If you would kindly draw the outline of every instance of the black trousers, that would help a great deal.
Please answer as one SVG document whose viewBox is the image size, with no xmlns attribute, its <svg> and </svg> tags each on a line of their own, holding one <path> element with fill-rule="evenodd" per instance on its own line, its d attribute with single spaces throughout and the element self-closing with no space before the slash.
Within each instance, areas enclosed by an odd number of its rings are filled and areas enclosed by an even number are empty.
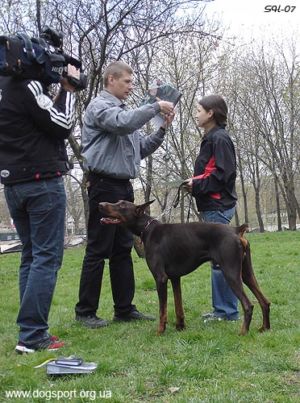
<svg viewBox="0 0 300 403">
<path fill-rule="evenodd" d="M 133 236 L 128 230 L 118 225 L 104 225 L 99 223 L 101 216 L 98 207 L 98 202 L 115 202 L 122 200 L 134 201 L 133 189 L 129 180 L 120 180 L 100 177 L 96 174 L 91 173 L 88 179 L 89 211 L 87 243 L 81 274 L 79 293 L 79 301 L 75 308 L 77 314 L 85 316 L 95 314 L 98 309 L 101 289 L 104 265 L 104 259 L 109 259 L 109 263 L 110 277 L 115 314 L 119 315 L 126 314 L 136 308 L 132 303 L 134 295 L 135 285 L 133 267 L 131 255 L 131 251 L 133 244 Z"/>
</svg>

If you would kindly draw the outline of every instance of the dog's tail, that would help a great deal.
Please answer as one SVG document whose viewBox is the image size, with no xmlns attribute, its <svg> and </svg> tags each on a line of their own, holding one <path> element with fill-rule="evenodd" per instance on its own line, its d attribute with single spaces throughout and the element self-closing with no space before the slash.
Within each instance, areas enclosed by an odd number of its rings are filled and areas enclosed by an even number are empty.
<svg viewBox="0 0 300 403">
<path fill-rule="evenodd" d="M 245 252 L 249 244 L 248 240 L 244 237 L 245 232 L 249 229 L 248 224 L 245 223 L 238 227 L 236 227 L 236 232 L 239 237 L 244 250 L 244 252 Z"/>
</svg>

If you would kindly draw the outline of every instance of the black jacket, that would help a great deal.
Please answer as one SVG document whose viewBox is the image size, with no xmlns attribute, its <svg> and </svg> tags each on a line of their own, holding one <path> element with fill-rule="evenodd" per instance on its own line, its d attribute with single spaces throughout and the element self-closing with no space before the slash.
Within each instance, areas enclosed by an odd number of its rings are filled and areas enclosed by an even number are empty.
<svg viewBox="0 0 300 403">
<path fill-rule="evenodd" d="M 235 189 L 236 171 L 236 159 L 234 145 L 226 130 L 220 127 L 215 127 L 208 132 L 204 137 L 201 143 L 200 152 L 195 162 L 192 195 L 195 197 L 198 210 L 200 211 L 219 210 L 223 211 L 231 208 L 235 206 L 237 198 Z"/>
<path fill-rule="evenodd" d="M 18 80 L 11 77 L 0 77 L 0 176 L 2 184 L 10 184 L 63 175 L 68 169 L 67 155 L 64 141 L 69 135 L 72 127 L 74 116 L 74 98 L 71 93 L 61 90 L 54 104 L 49 96 L 46 87 L 38 81 L 26 80 Z"/>
</svg>

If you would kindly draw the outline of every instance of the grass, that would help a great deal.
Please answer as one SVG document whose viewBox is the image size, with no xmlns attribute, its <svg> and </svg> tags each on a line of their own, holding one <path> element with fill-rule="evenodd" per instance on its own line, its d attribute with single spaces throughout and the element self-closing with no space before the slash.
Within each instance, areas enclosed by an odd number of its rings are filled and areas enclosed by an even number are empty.
<svg viewBox="0 0 300 403">
<path fill-rule="evenodd" d="M 73 354 L 98 363 L 98 369 L 94 374 L 86 376 L 71 376 L 60 378 L 48 378 L 44 368 L 34 369 L 36 365 L 51 357 L 55 357 L 55 353 L 42 352 L 26 356 L 18 356 L 14 351 L 18 333 L 15 321 L 18 310 L 18 272 L 19 254 L 0 255 L 1 277 L 0 320 L 0 402 L 58 402 L 86 402 L 106 400 L 115 402 L 300 402 L 300 334 L 299 330 L 300 314 L 299 300 L 300 232 L 285 232 L 270 234 L 248 234 L 251 244 L 254 268 L 261 287 L 271 302 L 271 331 L 260 335 L 257 330 L 261 323 L 261 314 L 258 304 L 255 305 L 250 333 L 245 338 L 237 335 L 241 323 L 227 323 L 223 322 L 204 324 L 200 319 L 201 313 L 210 310 L 210 272 L 208 264 L 182 279 L 183 296 L 187 326 L 185 331 L 177 332 L 173 325 L 175 320 L 172 293 L 169 286 L 169 323 L 165 336 L 156 336 L 156 322 L 110 324 L 107 328 L 93 330 L 84 328 L 74 321 L 74 306 L 77 301 L 80 272 L 84 248 L 74 248 L 65 251 L 63 267 L 60 271 L 49 320 L 51 332 L 60 336 L 67 344 L 63 351 L 64 356 Z M 136 282 L 135 302 L 140 310 L 157 316 L 158 306 L 154 282 L 145 262 L 134 255 Z M 108 270 L 106 269 L 102 289 L 100 315 L 105 318 L 112 318 L 113 308 Z M 14 390 L 31 392 L 31 397 L 9 398 L 4 392 Z"/>
</svg>

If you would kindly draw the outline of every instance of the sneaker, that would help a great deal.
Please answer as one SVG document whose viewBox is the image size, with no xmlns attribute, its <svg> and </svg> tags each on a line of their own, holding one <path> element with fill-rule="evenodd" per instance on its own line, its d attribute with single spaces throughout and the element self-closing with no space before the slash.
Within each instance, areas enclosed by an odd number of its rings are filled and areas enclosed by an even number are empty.
<svg viewBox="0 0 300 403">
<path fill-rule="evenodd" d="M 23 343 L 22 342 L 18 342 L 17 347 L 16 345 L 15 351 L 19 354 L 33 353 L 37 351 L 47 350 L 48 351 L 55 351 L 63 347 L 64 347 L 65 343 L 61 341 L 51 341 L 51 338 L 50 338 L 31 346 L 27 346 Z"/>
<path fill-rule="evenodd" d="M 221 317 L 216 315 L 213 313 L 205 313 L 207 314 L 203 314 L 202 317 L 204 321 L 204 323 L 206 323 L 210 321 L 222 321 L 226 320 L 225 317 Z"/>
<path fill-rule="evenodd" d="M 93 315 L 84 316 L 76 314 L 76 315 L 75 319 L 80 322 L 85 326 L 89 328 L 96 328 L 105 327 L 109 325 L 109 323 L 108 321 L 101 318 L 98 318 L 95 314 Z"/>
<path fill-rule="evenodd" d="M 227 317 L 225 316 L 218 316 L 213 312 L 211 313 L 207 313 L 202 315 L 203 320 L 204 318 L 204 323 L 206 323 L 210 321 L 235 321 L 239 320 L 238 316 L 237 318 L 227 319 Z"/>
<path fill-rule="evenodd" d="M 144 314 L 136 310 L 134 310 L 129 313 L 125 315 L 117 315 L 115 314 L 113 318 L 113 321 L 122 322 L 127 322 L 137 320 L 145 320 L 154 321 L 155 319 L 156 318 L 150 315 Z"/>
</svg>

